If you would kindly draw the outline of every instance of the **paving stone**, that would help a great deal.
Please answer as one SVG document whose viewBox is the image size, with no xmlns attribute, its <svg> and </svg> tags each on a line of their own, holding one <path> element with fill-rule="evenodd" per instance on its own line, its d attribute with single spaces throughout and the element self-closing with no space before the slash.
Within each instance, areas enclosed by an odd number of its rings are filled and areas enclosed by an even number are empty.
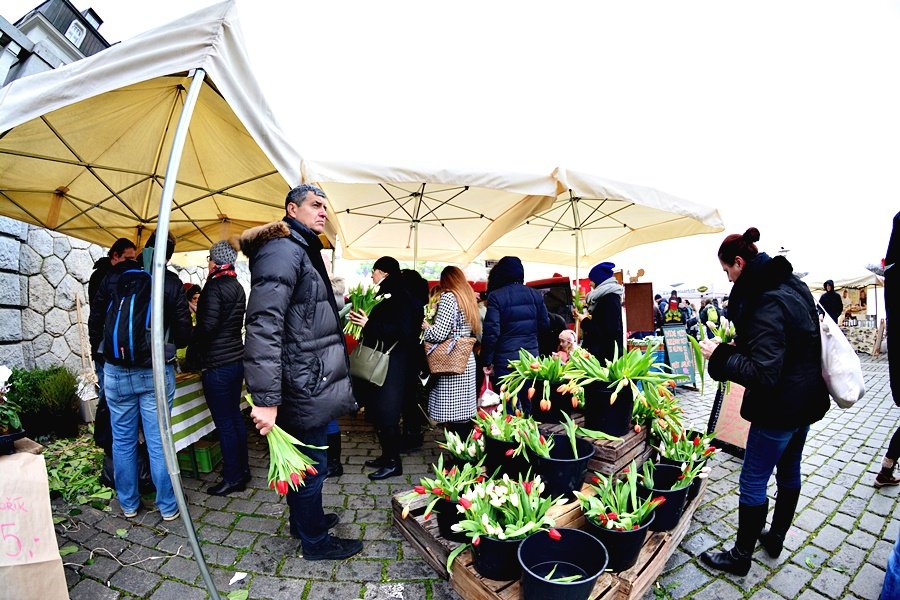
<svg viewBox="0 0 900 600">
<path fill-rule="evenodd" d="M 866 551 L 851 545 L 845 543 L 837 552 L 833 553 L 828 562 L 829 566 L 842 568 L 851 573 L 855 573 L 864 562 L 866 557 Z"/>
<path fill-rule="evenodd" d="M 882 537 L 884 539 L 893 543 L 897 540 L 898 533 L 900 533 L 900 521 L 896 520 L 891 520 L 886 529 Z"/>
<path fill-rule="evenodd" d="M 812 574 L 807 570 L 801 568 L 793 564 L 788 564 L 775 573 L 767 583 L 768 587 L 789 598 L 793 598 L 797 596 L 801 590 L 811 578 Z"/>
<path fill-rule="evenodd" d="M 340 583 L 312 581 L 305 600 L 325 600 L 348 599 L 355 599 L 360 597 L 362 585 L 359 583 Z"/>
<path fill-rule="evenodd" d="M 221 545 L 211 544 L 204 544 L 202 548 L 205 557 L 208 563 L 215 565 L 230 566 L 234 564 L 238 554 L 237 549 Z"/>
<path fill-rule="evenodd" d="M 841 513 L 837 513 L 831 517 L 830 523 L 835 526 L 849 532 L 855 529 L 856 525 L 856 520 L 851 516 Z"/>
<path fill-rule="evenodd" d="M 814 580 L 811 585 L 811 588 L 825 596 L 836 599 L 843 598 L 845 588 L 850 582 L 850 576 L 838 572 L 830 568 L 824 568 L 821 572 Z"/>
<path fill-rule="evenodd" d="M 895 503 L 895 499 L 880 495 L 873 495 L 870 501 L 869 500 L 868 510 L 878 515 L 886 516 L 892 514 Z"/>
<path fill-rule="evenodd" d="M 690 597 L 694 600 L 733 600 L 742 599 L 744 596 L 742 591 L 725 580 L 716 580 L 701 591 L 697 592 Z"/>
<path fill-rule="evenodd" d="M 281 556 L 260 552 L 248 552 L 241 557 L 234 566 L 238 570 L 253 573 L 268 574 L 275 573 L 278 566 L 282 559 Z M 302 577 L 304 572 L 288 573 L 288 574 L 297 577 Z"/>
<path fill-rule="evenodd" d="M 693 556 L 698 556 L 705 551 L 720 545 L 720 541 L 712 535 L 708 533 L 701 532 L 683 541 L 680 547 Z"/>
<path fill-rule="evenodd" d="M 179 582 L 171 581 L 164 581 L 149 599 L 151 600 L 204 600 L 207 596 L 207 592 L 205 588 L 189 586 Z"/>
<path fill-rule="evenodd" d="M 278 574 L 293 577 L 316 580 L 332 580 L 335 568 L 335 561 L 307 561 L 299 557 L 288 557 L 284 561 Z"/>
<path fill-rule="evenodd" d="M 369 560 L 348 560 L 338 564 L 335 576 L 335 580 L 342 581 L 375 582 L 381 581 L 381 576 L 383 564 L 381 561 Z M 433 578 L 434 573 L 433 569 L 427 578 Z M 406 579 L 413 579 L 416 577 L 403 578 Z"/>
<path fill-rule="evenodd" d="M 141 597 L 147 597 L 150 591 L 154 589 L 162 580 L 158 575 L 136 569 L 121 569 L 110 579 L 110 583 L 113 587 L 118 588 Z"/>
<path fill-rule="evenodd" d="M 845 532 L 837 528 L 830 525 L 825 525 L 813 539 L 813 544 L 827 550 L 832 551 L 838 547 L 848 535 Z"/>
<path fill-rule="evenodd" d="M 223 545 L 235 548 L 250 548 L 257 539 L 257 534 L 249 532 L 235 530 L 228 535 L 222 542 Z"/>
<path fill-rule="evenodd" d="M 277 519 L 251 516 L 241 516 L 235 524 L 235 528 L 257 533 L 267 533 L 274 534 L 280 528 L 280 523 Z"/>
<path fill-rule="evenodd" d="M 255 575 L 251 583 L 250 592 L 250 598 L 265 600 L 295 600 L 302 597 L 304 591 L 307 584 L 306 580 L 298 579 L 280 578 L 263 575 Z"/>
<path fill-rule="evenodd" d="M 403 583 L 371 583 L 367 585 L 364 600 L 395 600 L 418 599 L 426 597 L 425 584 L 421 583 L 405 582 Z"/>
<path fill-rule="evenodd" d="M 119 570 L 121 566 L 118 562 L 108 557 L 95 555 L 92 564 L 83 566 L 82 573 L 85 575 L 105 582 L 109 580 L 113 574 Z"/>
<path fill-rule="evenodd" d="M 261 504 L 259 501 L 250 500 L 239 498 L 234 498 L 229 503 L 227 507 L 228 511 L 236 513 L 252 514 L 256 514 L 256 512 L 259 508 Z"/>
<path fill-rule="evenodd" d="M 810 570 L 807 559 L 814 565 L 813 571 L 817 570 L 827 561 L 830 556 L 829 552 L 820 548 L 811 545 L 807 545 L 799 549 L 791 559 L 792 562 L 804 569 Z"/>
<path fill-rule="evenodd" d="M 670 557 L 664 568 L 664 573 L 674 570 L 683 564 L 691 560 L 691 556 L 687 554 L 679 549 L 676 549 Z"/>
<path fill-rule="evenodd" d="M 460 596 L 454 591 L 448 582 L 441 580 L 439 580 L 432 583 L 431 587 L 432 593 L 432 600 L 462 600 Z"/>
<path fill-rule="evenodd" d="M 689 563 L 677 571 L 665 575 L 660 579 L 661 585 L 666 586 L 671 584 L 675 584 L 671 591 L 672 595 L 676 597 L 682 597 L 703 586 L 710 581 L 710 577 L 706 572 L 701 570 L 694 563 Z"/>
<path fill-rule="evenodd" d="M 387 574 L 388 580 L 430 579 L 434 577 L 435 572 L 427 563 L 417 558 L 414 560 L 402 560 L 388 563 Z"/>
<path fill-rule="evenodd" d="M 826 597 L 813 590 L 807 589 L 801 595 L 797 597 L 797 600 L 826 600 Z"/>
<path fill-rule="evenodd" d="M 888 559 L 893 552 L 894 544 L 892 544 L 883 540 L 878 540 L 867 559 L 868 562 L 881 569 L 886 570 Z"/>
<path fill-rule="evenodd" d="M 368 541 L 363 544 L 363 549 L 359 555 L 362 558 L 373 558 L 396 559 L 398 555 L 399 546 L 399 542 L 387 541 Z"/>
<path fill-rule="evenodd" d="M 225 528 L 229 528 L 234 522 L 237 517 L 235 514 L 222 511 L 210 511 L 201 516 L 201 520 L 205 523 Z"/>
<path fill-rule="evenodd" d="M 179 580 L 190 583 L 194 583 L 199 575 L 199 571 L 196 561 L 186 559 L 179 557 L 173 557 L 160 567 L 158 573 L 166 577 L 172 577 Z"/>
<path fill-rule="evenodd" d="M 204 525 L 201 530 L 198 531 L 198 536 L 201 542 L 221 543 L 232 533 L 229 529 L 208 525 Z"/>
<path fill-rule="evenodd" d="M 119 597 L 119 593 L 96 581 L 91 579 L 84 579 L 78 583 L 70 590 L 69 594 L 70 600 L 115 600 Z"/>
<path fill-rule="evenodd" d="M 838 508 L 838 503 L 832 500 L 819 496 L 810 503 L 811 507 L 824 514 L 829 515 Z"/>
<path fill-rule="evenodd" d="M 848 590 L 864 598 L 877 598 L 880 594 L 884 579 L 885 572 L 867 563 L 856 573 Z"/>
<path fill-rule="evenodd" d="M 820 495 L 840 503 L 844 498 L 846 494 L 846 486 L 833 483 L 824 488 Z"/>
<path fill-rule="evenodd" d="M 847 542 L 860 548 L 867 550 L 872 548 L 877 540 L 875 536 L 861 530 L 855 530 L 847 536 Z"/>
<path fill-rule="evenodd" d="M 179 553 L 181 556 L 192 557 L 193 555 L 193 551 L 187 539 L 177 535 L 169 534 L 161 540 L 157 545 L 157 549 L 173 554 Z"/>
</svg>

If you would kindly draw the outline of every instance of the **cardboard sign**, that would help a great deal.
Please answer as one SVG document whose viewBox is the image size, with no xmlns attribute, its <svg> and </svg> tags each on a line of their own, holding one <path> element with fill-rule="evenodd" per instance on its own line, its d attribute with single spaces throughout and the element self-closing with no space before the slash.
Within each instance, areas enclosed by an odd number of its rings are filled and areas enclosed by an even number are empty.
<svg viewBox="0 0 900 600">
<path fill-rule="evenodd" d="M 687 338 L 686 326 L 682 325 L 666 325 L 662 327 L 665 346 L 667 363 L 672 369 L 672 373 L 685 375 L 689 378 L 678 381 L 678 385 L 688 385 L 695 386 L 695 370 L 693 360 L 693 350 Z"/>
<path fill-rule="evenodd" d="M 708 430 L 716 432 L 714 445 L 720 445 L 727 453 L 743 458 L 743 452 L 746 448 L 749 431 L 750 423 L 741 417 L 740 413 L 745 387 L 732 382 L 727 395 L 723 394 L 721 388 L 717 392 L 713 407 Z"/>
<path fill-rule="evenodd" d="M 4 597 L 15 598 L 39 598 L 46 599 L 69 598 L 52 519 L 47 474 L 43 456 L 30 454 L 17 453 L 9 456 L 0 456 L 0 588 Z"/>
</svg>

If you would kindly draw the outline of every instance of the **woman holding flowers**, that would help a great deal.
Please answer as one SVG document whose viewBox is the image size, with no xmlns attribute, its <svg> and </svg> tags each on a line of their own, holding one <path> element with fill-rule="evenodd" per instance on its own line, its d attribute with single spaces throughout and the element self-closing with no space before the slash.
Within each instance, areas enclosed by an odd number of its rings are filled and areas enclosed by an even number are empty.
<svg viewBox="0 0 900 600">
<path fill-rule="evenodd" d="M 423 340 L 432 343 L 440 343 L 455 336 L 469 337 L 480 331 L 480 323 L 474 294 L 464 274 L 458 267 L 448 266 L 441 272 L 440 285 L 443 291 L 440 297 L 433 325 L 424 328 Z M 428 413 L 435 421 L 448 423 L 447 428 L 455 431 L 465 438 L 469 419 L 474 416 L 476 408 L 475 356 L 470 353 L 465 371 L 457 375 L 439 375 L 429 394 Z"/>
<path fill-rule="evenodd" d="M 403 474 L 400 456 L 400 417 L 405 398 L 418 372 L 412 367 L 419 353 L 418 326 L 422 319 L 422 308 L 414 303 L 402 278 L 398 261 L 389 255 L 378 259 L 373 265 L 372 278 L 384 299 L 375 306 L 369 315 L 351 310 L 348 316 L 349 320 L 363 329 L 360 343 L 366 346 L 379 347 L 384 351 L 390 350 L 389 365 L 385 382 L 380 386 L 354 378 L 354 389 L 357 396 L 365 405 L 367 418 L 374 423 L 382 450 L 381 456 L 365 463 L 366 467 L 377 468 L 368 477 L 372 480 L 380 480 Z"/>
<path fill-rule="evenodd" d="M 743 234 L 728 235 L 720 246 L 718 256 L 723 269 L 733 284 L 729 313 L 737 333 L 734 345 L 708 340 L 699 343 L 711 376 L 718 381 L 733 381 L 746 387 L 740 415 L 751 423 L 740 480 L 739 527 L 734 548 L 721 553 L 704 552 L 700 557 L 709 566 L 742 576 L 749 571 L 753 551 L 758 538 L 772 558 L 779 555 L 797 505 L 801 484 L 800 463 L 809 425 L 821 419 L 829 408 L 829 398 L 821 372 L 821 345 L 817 310 L 809 289 L 794 275 L 792 265 L 782 256 L 771 257 L 758 251 L 755 242 L 761 238 L 757 228 L 750 228 Z M 770 531 L 761 533 L 766 520 L 768 505 L 766 490 L 768 479 L 776 468 L 777 498 Z"/>
</svg>

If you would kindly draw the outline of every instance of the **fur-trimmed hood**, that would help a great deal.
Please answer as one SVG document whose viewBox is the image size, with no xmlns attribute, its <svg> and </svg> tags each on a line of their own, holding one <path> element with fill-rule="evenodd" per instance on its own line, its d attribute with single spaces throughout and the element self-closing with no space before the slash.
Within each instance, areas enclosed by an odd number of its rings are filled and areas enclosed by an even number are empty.
<svg viewBox="0 0 900 600">
<path fill-rule="evenodd" d="M 252 259 L 262 246 L 274 239 L 282 238 L 291 236 L 291 230 L 287 223 L 283 220 L 277 221 L 245 230 L 241 235 L 239 239 L 239 246 L 244 255 Z"/>
</svg>

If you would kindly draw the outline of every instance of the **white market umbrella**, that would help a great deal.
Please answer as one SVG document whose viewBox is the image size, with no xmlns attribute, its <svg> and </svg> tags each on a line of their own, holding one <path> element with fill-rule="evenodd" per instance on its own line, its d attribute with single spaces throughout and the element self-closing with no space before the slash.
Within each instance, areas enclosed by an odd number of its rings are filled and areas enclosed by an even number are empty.
<svg viewBox="0 0 900 600">
<path fill-rule="evenodd" d="M 178 250 L 205 250 L 214 241 L 254 224 L 273 220 L 283 215 L 283 200 L 291 183 L 299 180 L 299 158 L 281 133 L 252 74 L 233 2 L 225 2 L 195 13 L 66 66 L 15 81 L 0 90 L 0 214 L 107 246 L 119 237 L 129 237 L 140 245 L 145 229 L 156 229 L 163 240 L 170 229 L 178 237 Z M 162 310 L 164 253 L 154 253 L 151 325 L 155 392 L 166 463 L 193 552 L 211 598 L 219 598 L 202 553 L 183 494 L 172 436 L 165 386 Z"/>
<path fill-rule="evenodd" d="M 716 209 L 685 200 L 648 187 L 618 182 L 576 171 L 557 169 L 556 176 L 562 191 L 551 205 L 533 213 L 491 245 L 485 254 L 486 258 L 498 258 L 508 255 L 518 256 L 521 260 L 576 266 L 576 276 L 581 265 L 592 265 L 628 248 L 642 244 L 703 233 L 716 233 L 724 229 L 722 220 Z"/>
<path fill-rule="evenodd" d="M 319 184 L 328 196 L 329 220 L 336 230 L 345 259 L 368 259 L 389 255 L 400 260 L 469 263 L 494 241 L 535 211 L 549 207 L 558 193 L 558 182 L 551 176 L 501 172 L 480 172 L 446 169 L 434 170 L 405 167 L 318 162 L 304 160 L 302 168 L 303 182 Z"/>
</svg>

